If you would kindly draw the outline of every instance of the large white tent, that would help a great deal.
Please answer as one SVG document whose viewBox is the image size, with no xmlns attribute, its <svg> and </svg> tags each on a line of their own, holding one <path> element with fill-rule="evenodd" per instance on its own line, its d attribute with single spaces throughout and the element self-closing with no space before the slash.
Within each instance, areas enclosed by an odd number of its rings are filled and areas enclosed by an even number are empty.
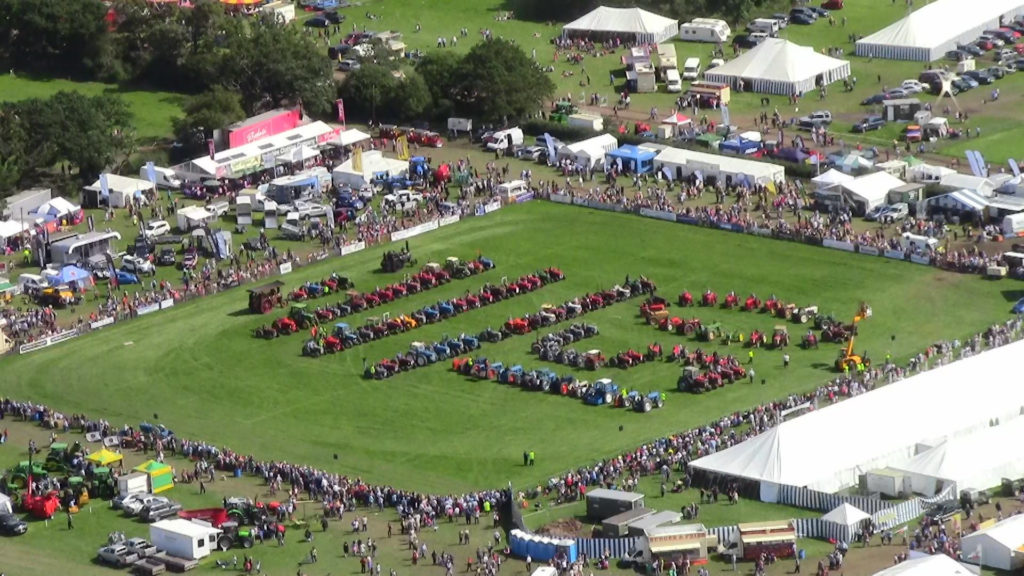
<svg viewBox="0 0 1024 576">
<path fill-rule="evenodd" d="M 612 134 L 601 134 L 585 140 L 561 147 L 557 154 L 558 160 L 571 159 L 575 164 L 591 169 L 604 162 L 605 154 L 618 148 L 618 141 Z"/>
<path fill-rule="evenodd" d="M 974 576 L 973 572 L 948 556 L 941 554 L 937 554 L 910 559 L 875 573 L 873 576 Z"/>
<path fill-rule="evenodd" d="M 964 435 L 989 426 L 993 419 L 1006 423 L 1024 413 L 1024 388 L 1013 377 L 1019 370 L 1019 359 L 1024 352 L 1024 342 L 1017 342 L 937 368 L 782 423 L 760 435 L 722 451 L 697 459 L 690 466 L 706 473 L 759 481 L 761 500 L 776 502 L 780 485 L 795 486 L 831 492 L 856 484 L 860 475 L 870 470 L 902 464 L 912 458 L 919 443 L 935 446 L 943 440 Z M 853 433 L 857 441 L 842 441 Z M 864 422 L 873 422 L 879 425 L 865 426 Z"/>
<path fill-rule="evenodd" d="M 632 36 L 640 43 L 657 43 L 674 37 L 678 32 L 678 22 L 674 19 L 658 15 L 639 8 L 616 8 L 601 6 L 563 27 L 563 34 L 570 36 Z"/>
<path fill-rule="evenodd" d="M 999 485 L 1002 478 L 1016 478 L 1024 476 L 1024 445 L 1020 441 L 1024 436 L 1024 418 L 1017 418 L 998 425 L 982 429 L 972 434 L 948 440 L 916 456 L 905 464 L 892 467 L 910 474 L 913 492 L 930 496 L 939 491 L 940 480 L 955 483 L 957 491 L 967 488 L 985 489 Z"/>
<path fill-rule="evenodd" d="M 976 39 L 984 29 L 1000 26 L 1000 17 L 1011 17 L 1021 13 L 1024 8 L 1024 0 L 986 0 L 979 2 L 965 2 L 961 0 L 935 0 L 894 23 L 856 42 L 855 51 L 858 56 L 917 61 L 932 61 L 942 58 L 946 52 L 955 48 L 958 43 L 968 43 Z"/>
<path fill-rule="evenodd" d="M 388 178 L 396 176 L 405 176 L 408 172 L 408 162 L 396 159 L 385 157 L 381 151 L 377 150 L 362 152 L 360 162 L 362 166 L 358 169 L 354 167 L 355 159 L 351 157 L 332 170 L 332 178 L 335 186 L 347 186 L 358 189 L 364 186 L 371 185 L 376 175 L 381 174 Z"/>
<path fill-rule="evenodd" d="M 854 176 L 841 172 L 833 168 L 813 178 L 812 181 L 818 190 L 829 189 L 847 182 L 854 180 Z"/>
<path fill-rule="evenodd" d="M 902 180 L 884 171 L 880 171 L 864 175 L 842 183 L 840 185 L 846 195 L 858 207 L 858 211 L 865 213 L 875 206 L 886 203 L 888 192 L 905 184 Z"/>
<path fill-rule="evenodd" d="M 654 161 L 654 169 L 656 173 L 664 175 L 667 167 L 671 180 L 679 180 L 692 174 L 698 174 L 705 182 L 709 178 L 724 180 L 729 176 L 734 181 L 740 181 L 746 178 L 752 183 L 772 186 L 785 179 L 785 170 L 783 166 L 766 162 L 756 161 L 734 156 L 705 153 L 687 149 L 665 148 L 659 152 Z"/>
<path fill-rule="evenodd" d="M 754 48 L 725 64 L 708 70 L 705 74 L 705 80 L 729 85 L 738 91 L 742 80 L 742 91 L 788 95 L 806 93 L 824 85 L 847 78 L 850 74 L 850 63 L 820 53 L 809 47 L 800 46 L 779 38 L 769 38 Z"/>
<path fill-rule="evenodd" d="M 983 566 L 1005 571 L 1018 570 L 1024 567 L 1024 514 L 1018 514 L 1003 520 L 988 528 L 970 534 L 962 538 L 961 549 L 966 561 Z"/>
</svg>

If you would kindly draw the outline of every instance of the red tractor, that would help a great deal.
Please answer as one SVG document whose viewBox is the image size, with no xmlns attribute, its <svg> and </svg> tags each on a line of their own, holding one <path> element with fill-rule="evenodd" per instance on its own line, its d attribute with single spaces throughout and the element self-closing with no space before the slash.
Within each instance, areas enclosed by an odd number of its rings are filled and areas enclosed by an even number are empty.
<svg viewBox="0 0 1024 576">
<path fill-rule="evenodd" d="M 770 298 L 764 301 L 761 307 L 761 311 L 772 315 L 780 304 L 780 302 L 773 294 Z"/>
<path fill-rule="evenodd" d="M 624 352 L 620 352 L 614 359 L 617 367 L 624 369 L 632 367 L 644 362 L 644 355 L 637 351 L 632 349 L 630 349 Z"/>
<path fill-rule="evenodd" d="M 596 370 L 602 367 L 606 362 L 605 356 L 598 350 L 590 350 L 583 355 L 583 363 L 585 368 L 589 370 Z"/>
<path fill-rule="evenodd" d="M 273 323 L 271 327 L 277 334 L 284 335 L 289 335 L 297 332 L 298 328 L 297 324 L 292 318 L 286 317 L 276 319 Z"/>
<path fill-rule="evenodd" d="M 663 351 L 662 346 L 658 343 L 651 343 L 648 347 L 645 357 L 646 361 L 652 361 L 663 356 Z"/>
<path fill-rule="evenodd" d="M 703 293 L 701 301 L 701 305 L 706 307 L 715 306 L 718 301 L 718 297 L 716 293 L 708 289 Z"/>
<path fill-rule="evenodd" d="M 504 330 L 512 334 L 521 335 L 531 332 L 529 321 L 523 318 L 512 318 L 504 324 Z"/>
<path fill-rule="evenodd" d="M 790 340 L 788 329 L 784 326 L 775 326 L 772 338 L 772 347 L 776 349 L 789 346 Z"/>
<path fill-rule="evenodd" d="M 747 297 L 744 303 L 743 310 L 750 312 L 760 309 L 762 305 L 762 301 L 756 297 L 756 295 L 752 294 Z"/>
<path fill-rule="evenodd" d="M 679 306 L 686 307 L 694 305 L 693 295 L 689 291 L 685 291 L 680 294 L 678 298 L 678 302 Z"/>
<path fill-rule="evenodd" d="M 738 298 L 734 291 L 730 291 L 725 298 L 723 303 L 723 307 L 727 309 L 731 309 L 737 307 L 739 303 Z"/>
<path fill-rule="evenodd" d="M 809 330 L 804 336 L 801 344 L 804 349 L 818 348 L 818 336 Z"/>
<path fill-rule="evenodd" d="M 289 293 L 289 300 L 295 302 L 302 302 L 308 299 L 309 295 L 306 290 L 305 286 L 301 286 Z"/>
<path fill-rule="evenodd" d="M 759 348 L 767 344 L 767 338 L 765 333 L 759 330 L 755 330 L 751 332 L 750 337 L 748 341 L 748 346 L 755 348 Z"/>
</svg>

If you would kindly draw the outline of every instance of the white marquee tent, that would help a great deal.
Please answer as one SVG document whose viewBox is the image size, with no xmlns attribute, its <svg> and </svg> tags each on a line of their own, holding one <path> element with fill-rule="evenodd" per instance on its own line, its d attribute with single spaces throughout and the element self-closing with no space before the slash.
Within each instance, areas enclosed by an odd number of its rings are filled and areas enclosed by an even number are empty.
<svg viewBox="0 0 1024 576">
<path fill-rule="evenodd" d="M 1010 17 L 1024 12 L 1024 0 L 985 0 L 981 2 L 966 3 L 962 0 L 937 0 L 911 13 L 902 19 L 856 42 L 855 52 L 858 56 L 917 61 L 932 61 L 942 58 L 946 52 L 955 48 L 958 43 L 970 43 L 985 29 L 998 26 L 1002 15 Z"/>
<path fill-rule="evenodd" d="M 602 134 L 588 139 L 561 147 L 557 153 L 558 160 L 571 159 L 575 164 L 591 169 L 604 162 L 605 154 L 618 148 L 618 141 L 612 134 Z"/>
<path fill-rule="evenodd" d="M 859 476 L 867 471 L 904 463 L 914 456 L 917 443 L 936 445 L 943 440 L 964 435 L 986 427 L 994 418 L 1006 423 L 1024 412 L 1024 388 L 1013 377 L 1018 371 L 1020 357 L 1024 352 L 1024 342 L 1017 342 L 926 372 L 793 419 L 742 443 L 694 461 L 690 466 L 708 473 L 759 481 L 761 500 L 777 502 L 779 485 L 803 487 L 830 492 L 856 484 Z M 857 442 L 840 442 L 856 430 Z M 864 422 L 885 423 L 878 426 L 864 426 Z"/>
<path fill-rule="evenodd" d="M 725 64 L 708 70 L 705 74 L 705 80 L 728 85 L 738 90 L 740 81 L 744 82 L 742 91 L 788 95 L 812 91 L 821 85 L 827 85 L 846 78 L 850 75 L 850 63 L 820 53 L 809 47 L 800 46 L 780 38 L 769 38 L 754 48 Z"/>
<path fill-rule="evenodd" d="M 848 503 L 844 502 L 826 514 L 822 516 L 821 520 L 834 523 L 844 528 L 843 542 L 852 542 L 853 537 L 857 531 L 857 526 L 866 519 L 870 519 L 871 515 L 863 511 Z"/>
<path fill-rule="evenodd" d="M 601 6 L 563 27 L 563 34 L 569 36 L 633 36 L 639 43 L 654 44 L 673 38 L 677 35 L 679 26 L 676 20 L 646 11 L 639 8 L 616 8 Z"/>
<path fill-rule="evenodd" d="M 857 177 L 840 184 L 845 194 L 860 208 L 865 212 L 878 205 L 886 202 L 889 191 L 905 184 L 902 180 L 884 171 L 880 171 Z"/>
<path fill-rule="evenodd" d="M 1024 567 L 1024 554 L 1021 550 L 1024 546 L 1024 514 L 1018 514 L 1005 519 L 986 529 L 977 531 L 962 538 L 961 549 L 964 556 L 969 562 L 1005 571 L 1018 570 Z"/>
<path fill-rule="evenodd" d="M 973 576 L 974 572 L 946 555 L 936 554 L 910 559 L 875 573 L 873 576 Z"/>
<path fill-rule="evenodd" d="M 705 180 L 710 177 L 723 180 L 730 175 L 734 181 L 746 176 L 752 183 L 770 186 L 785 179 L 785 168 L 781 165 L 751 160 L 740 157 L 705 153 L 687 149 L 665 148 L 659 152 L 654 161 L 654 169 L 657 174 L 664 174 L 667 167 L 673 180 L 679 180 L 697 172 Z"/>
<path fill-rule="evenodd" d="M 1024 445 L 1020 441 L 1024 436 L 1024 418 L 1016 418 L 1000 425 L 982 429 L 972 434 L 948 440 L 916 456 L 905 464 L 892 467 L 910 474 L 913 492 L 930 496 L 938 492 L 939 479 L 955 483 L 957 491 L 968 488 L 985 489 L 999 485 L 1002 478 L 1016 478 L 1024 476 Z"/>
<path fill-rule="evenodd" d="M 375 175 L 383 173 L 388 177 L 402 176 L 408 173 L 408 162 L 396 159 L 385 157 L 380 150 L 371 150 L 361 153 L 361 170 L 354 169 L 354 157 L 348 159 L 332 171 L 332 178 L 335 186 L 348 186 L 358 189 L 364 186 L 372 184 Z"/>
</svg>

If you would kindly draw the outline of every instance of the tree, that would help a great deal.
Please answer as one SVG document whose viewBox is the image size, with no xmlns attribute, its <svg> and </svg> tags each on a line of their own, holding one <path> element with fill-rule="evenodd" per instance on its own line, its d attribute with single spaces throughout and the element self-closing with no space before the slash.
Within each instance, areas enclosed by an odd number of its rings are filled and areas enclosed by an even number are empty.
<svg viewBox="0 0 1024 576">
<path fill-rule="evenodd" d="M 457 106 L 463 107 L 474 116 L 486 120 L 497 121 L 520 118 L 537 111 L 555 93 L 555 84 L 517 45 L 505 40 L 494 40 L 479 43 L 472 47 L 463 59 L 460 68 L 459 80 L 453 95 Z"/>
<path fill-rule="evenodd" d="M 397 82 L 390 70 L 380 65 L 367 63 L 360 68 L 350 73 L 340 88 L 340 95 L 345 101 L 346 112 L 352 114 L 376 120 L 379 115 L 389 119 L 396 118 L 389 109 L 390 102 L 394 102 L 394 95 L 397 89 Z"/>
<path fill-rule="evenodd" d="M 456 52 L 435 50 L 427 53 L 419 61 L 416 66 L 416 71 L 421 74 L 427 85 L 435 102 L 444 99 L 450 100 L 459 80 L 459 69 L 461 65 L 462 59 Z"/>
<path fill-rule="evenodd" d="M 180 142 L 185 144 L 190 150 L 195 151 L 205 144 L 206 139 L 211 137 L 214 130 L 246 118 L 246 114 L 242 107 L 240 95 L 225 88 L 218 86 L 190 99 L 184 107 L 185 117 L 178 119 L 174 122 L 175 134 Z"/>
<path fill-rule="evenodd" d="M 45 103 L 53 112 L 39 121 L 46 127 L 41 131 L 47 132 L 52 130 L 54 121 L 58 122 L 59 136 L 55 136 L 57 157 L 77 167 L 82 181 L 90 181 L 106 168 L 111 167 L 118 161 L 125 160 L 134 151 L 135 143 L 131 114 L 128 105 L 118 96 L 109 94 L 91 97 L 75 92 L 60 91 Z M 34 118 L 29 121 L 33 126 L 37 123 Z"/>
<path fill-rule="evenodd" d="M 431 110 L 433 102 L 430 90 L 423 77 L 417 71 L 409 71 L 404 74 L 404 78 L 399 79 L 396 84 L 389 107 L 397 112 L 399 119 L 404 120 L 410 120 L 423 119 Z"/>
<path fill-rule="evenodd" d="M 77 77 L 90 76 L 110 68 L 109 38 L 105 18 L 108 10 L 100 0 L 0 0 L 0 14 L 3 18 L 0 35 L 0 41 L 5 44 L 0 50 L 7 60 L 3 63 L 19 70 L 34 73 L 59 73 Z"/>
</svg>

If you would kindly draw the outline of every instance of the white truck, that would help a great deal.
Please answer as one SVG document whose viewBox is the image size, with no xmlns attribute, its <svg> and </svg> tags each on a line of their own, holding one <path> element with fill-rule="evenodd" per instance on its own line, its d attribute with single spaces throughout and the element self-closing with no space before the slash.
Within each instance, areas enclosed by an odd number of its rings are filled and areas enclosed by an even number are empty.
<svg viewBox="0 0 1024 576">
<path fill-rule="evenodd" d="M 603 118 L 601 116 L 588 114 L 572 114 L 567 117 L 567 124 L 571 127 L 578 127 L 583 128 L 597 132 L 602 131 L 604 128 Z"/>
<path fill-rule="evenodd" d="M 674 69 L 670 69 L 666 71 L 665 78 L 666 91 L 670 93 L 677 93 L 682 91 L 682 81 L 678 70 Z"/>
<path fill-rule="evenodd" d="M 701 71 L 701 63 L 699 58 L 691 57 L 684 61 L 682 77 L 683 80 L 695 80 L 698 78 Z"/>
</svg>

